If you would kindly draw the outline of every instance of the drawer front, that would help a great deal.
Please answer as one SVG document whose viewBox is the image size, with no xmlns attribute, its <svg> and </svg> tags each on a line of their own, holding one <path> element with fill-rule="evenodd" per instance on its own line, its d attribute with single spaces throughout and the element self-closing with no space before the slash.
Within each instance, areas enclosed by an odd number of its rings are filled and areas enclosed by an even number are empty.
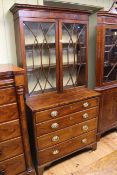
<svg viewBox="0 0 117 175">
<path fill-rule="evenodd" d="M 57 144 L 61 142 L 65 141 L 74 137 L 76 137 L 84 133 L 88 132 L 92 130 L 96 130 L 97 126 L 97 119 L 91 119 L 93 120 L 89 120 L 89 121 L 78 124 L 75 125 L 61 130 L 57 131 L 53 133 L 49 134 L 39 137 L 38 136 L 37 142 L 38 140 L 38 148 L 39 150 L 47 148 Z"/>
<path fill-rule="evenodd" d="M 83 101 L 75 103 L 69 105 L 61 106 L 63 107 L 54 108 L 50 110 L 39 112 L 36 113 L 36 123 L 37 123 L 49 120 L 60 117 L 80 111 L 90 108 L 97 106 L 98 106 L 99 102 L 99 98 L 93 98 L 91 99 L 90 99 Z"/>
<path fill-rule="evenodd" d="M 15 89 L 16 88 L 7 88 L 5 89 L 1 89 L 0 92 L 0 105 L 2 105 L 10 103 L 16 102 Z"/>
<path fill-rule="evenodd" d="M 41 165 L 45 163 L 50 162 L 57 159 L 65 156 L 66 155 L 70 154 L 75 151 L 84 147 L 85 147 L 90 144 L 94 142 L 96 142 L 96 131 L 91 131 L 93 132 L 89 132 L 80 136 L 81 137 L 76 137 L 72 139 L 70 139 L 70 140 L 57 145 L 45 150 L 41 151 L 38 152 L 38 159 L 39 157 L 38 161 L 39 165 Z"/>
<path fill-rule="evenodd" d="M 23 153 L 22 141 L 21 138 L 18 138 L 14 139 L 0 143 L 0 161 L 10 158 L 13 158 L 11 157 L 15 156 L 19 155 Z"/>
<path fill-rule="evenodd" d="M 84 110 L 84 111 L 71 114 L 64 117 L 61 117 L 57 119 L 51 120 L 46 122 L 40 123 L 36 125 L 37 132 L 37 136 L 39 136 L 53 132 L 59 130 L 63 128 L 65 128 L 72 125 L 83 122 L 92 118 L 93 118 L 97 117 L 98 113 L 98 107 L 94 107 L 96 108 L 92 108 L 88 110 Z"/>
<path fill-rule="evenodd" d="M 20 132 L 19 120 L 15 120 L 15 121 L 4 123 L 0 124 L 0 141 L 3 141 L 17 137 L 21 135 Z"/>
<path fill-rule="evenodd" d="M 10 121 L 16 119 L 18 119 L 18 113 L 17 104 L 15 103 L 11 104 L 2 106 L 0 106 L 0 116 L 1 114 L 0 119 L 0 123 L 3 122 Z"/>
<path fill-rule="evenodd" d="M 26 167 L 24 157 L 25 156 L 21 155 L 14 158 L 10 159 L 9 159 L 5 161 L 0 162 L 0 173 L 4 175 L 16 175 L 26 170 Z"/>
</svg>

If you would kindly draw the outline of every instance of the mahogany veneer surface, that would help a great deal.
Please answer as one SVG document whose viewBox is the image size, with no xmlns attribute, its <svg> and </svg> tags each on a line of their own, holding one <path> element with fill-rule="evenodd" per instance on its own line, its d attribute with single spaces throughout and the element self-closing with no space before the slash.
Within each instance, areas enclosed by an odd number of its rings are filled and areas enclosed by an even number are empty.
<svg viewBox="0 0 117 175">
<path fill-rule="evenodd" d="M 100 93 L 95 92 L 95 91 L 84 88 L 78 89 L 80 88 L 70 89 L 66 90 L 62 93 L 53 92 L 27 98 L 26 105 L 27 103 L 27 109 L 29 113 L 31 119 L 30 124 L 34 132 L 34 140 L 32 139 L 33 149 L 35 146 L 36 152 L 36 157 L 38 169 L 38 174 L 41 175 L 43 174 L 43 169 L 46 165 L 51 163 L 59 159 L 75 152 L 82 149 L 89 148 L 96 149 L 96 141 L 97 123 L 98 113 L 99 109 Z M 58 115 L 52 116 L 53 111 Z M 55 125 L 56 127 L 52 127 Z"/>
<path fill-rule="evenodd" d="M 113 12 L 116 11 L 114 5 L 110 12 L 104 11 L 100 11 L 98 14 L 97 18 L 98 22 L 97 31 L 97 43 L 96 62 L 96 86 L 95 90 L 101 93 L 100 108 L 99 116 L 98 129 L 98 139 L 100 139 L 101 135 L 106 132 L 114 128 L 116 129 L 117 127 L 117 75 L 117 67 L 116 63 L 117 63 L 116 45 L 116 41 L 117 21 L 117 14 Z M 107 34 L 108 30 L 109 31 L 111 32 Z M 111 31 L 115 31 L 115 33 L 113 32 Z"/>
<path fill-rule="evenodd" d="M 23 69 L 10 65 L 1 65 L 0 68 L 0 175 L 16 175 L 22 173 L 33 175 L 35 174 L 32 164 L 28 137 L 28 133 L 26 119 L 24 100 L 24 82 Z"/>
<path fill-rule="evenodd" d="M 92 90 L 84 88 L 73 88 L 75 89 L 64 90 L 63 93 L 55 93 L 57 92 L 48 93 L 41 95 L 31 97 L 27 99 L 27 104 L 31 109 L 33 111 L 38 111 L 54 107 L 57 107 L 61 105 L 64 105 L 77 102 L 83 100 L 87 100 L 85 99 L 96 97 L 94 96 L 99 96 L 100 94 Z M 97 101 L 96 105 L 98 103 Z M 94 101 L 96 100 L 95 98 Z"/>
</svg>

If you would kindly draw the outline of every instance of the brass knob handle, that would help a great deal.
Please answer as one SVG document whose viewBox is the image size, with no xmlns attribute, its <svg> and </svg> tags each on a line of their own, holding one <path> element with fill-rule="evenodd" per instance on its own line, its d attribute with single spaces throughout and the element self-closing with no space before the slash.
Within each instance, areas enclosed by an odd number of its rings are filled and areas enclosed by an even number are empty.
<svg viewBox="0 0 117 175">
<path fill-rule="evenodd" d="M 83 116 L 84 119 L 88 118 L 88 116 L 89 118 L 88 113 L 84 113 Z"/>
<path fill-rule="evenodd" d="M 85 137 L 83 140 L 82 138 L 82 143 L 86 144 L 87 143 L 87 139 Z"/>
<path fill-rule="evenodd" d="M 52 129 L 57 129 L 59 126 L 59 124 L 57 123 L 53 123 L 51 126 Z"/>
<path fill-rule="evenodd" d="M 87 102 L 83 103 L 83 107 L 85 107 L 85 108 L 89 106 L 89 104 L 90 103 Z"/>
<path fill-rule="evenodd" d="M 52 111 L 51 113 L 51 117 L 56 117 L 58 114 L 58 112 L 56 111 Z"/>
<path fill-rule="evenodd" d="M 55 142 L 59 141 L 59 136 L 54 136 L 52 139 L 53 142 Z"/>
<path fill-rule="evenodd" d="M 51 153 L 54 155 L 58 154 L 59 152 L 59 150 L 55 150 Z"/>
<path fill-rule="evenodd" d="M 86 125 L 84 125 L 83 127 L 82 125 L 82 130 L 85 131 L 86 131 L 90 128 Z"/>
</svg>

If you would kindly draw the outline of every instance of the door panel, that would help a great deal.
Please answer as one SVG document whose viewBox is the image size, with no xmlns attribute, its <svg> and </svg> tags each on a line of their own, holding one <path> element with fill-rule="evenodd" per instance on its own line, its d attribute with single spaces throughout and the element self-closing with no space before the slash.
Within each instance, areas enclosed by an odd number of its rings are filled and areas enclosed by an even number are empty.
<svg viewBox="0 0 117 175">
<path fill-rule="evenodd" d="M 64 90 L 66 88 L 80 86 L 85 86 L 86 84 L 86 66 L 87 48 L 87 41 L 86 43 L 87 35 L 87 25 L 85 24 L 81 24 L 75 21 L 65 22 L 63 20 L 62 25 L 62 42 L 61 40 L 62 46 L 62 51 L 63 69 L 63 86 Z"/>
<path fill-rule="evenodd" d="M 110 127 L 111 129 L 112 125 L 115 125 L 113 124 L 117 123 L 117 89 L 112 89 L 107 91 L 106 91 L 102 93 L 102 97 L 101 106 L 100 111 L 101 109 L 101 115 L 99 117 L 99 130 L 101 131 L 105 129 Z"/>
</svg>

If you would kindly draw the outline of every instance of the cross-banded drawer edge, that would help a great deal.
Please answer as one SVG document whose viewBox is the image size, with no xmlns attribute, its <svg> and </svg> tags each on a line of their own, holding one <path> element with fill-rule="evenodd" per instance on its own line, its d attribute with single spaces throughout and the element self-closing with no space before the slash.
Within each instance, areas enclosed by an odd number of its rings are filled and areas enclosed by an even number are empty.
<svg viewBox="0 0 117 175">
<path fill-rule="evenodd" d="M 99 105 L 99 98 L 97 97 L 95 98 L 93 98 L 85 100 L 70 104 L 55 108 L 49 109 L 51 110 L 46 110 L 41 112 L 37 112 L 35 113 L 36 123 L 38 123 L 42 122 L 56 118 L 57 118 L 70 114 L 75 112 L 79 112 L 90 108 L 95 107 Z"/>
</svg>

